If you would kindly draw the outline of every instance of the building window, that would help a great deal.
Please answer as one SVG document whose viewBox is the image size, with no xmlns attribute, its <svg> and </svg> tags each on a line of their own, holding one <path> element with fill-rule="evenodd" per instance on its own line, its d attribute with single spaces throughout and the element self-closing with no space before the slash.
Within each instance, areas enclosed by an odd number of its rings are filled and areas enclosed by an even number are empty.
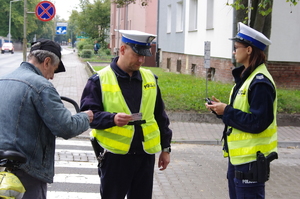
<svg viewBox="0 0 300 199">
<path fill-rule="evenodd" d="M 196 64 L 192 64 L 191 69 L 191 75 L 195 75 L 196 73 Z"/>
<path fill-rule="evenodd" d="M 176 32 L 182 32 L 183 30 L 183 15 L 184 17 L 183 10 L 183 2 L 181 1 L 182 2 L 177 2 L 177 13 L 176 28 Z"/>
<path fill-rule="evenodd" d="M 197 26 L 198 10 L 198 0 L 190 0 L 189 13 L 189 29 L 190 31 L 197 30 Z"/>
<path fill-rule="evenodd" d="M 181 73 L 181 60 L 177 60 L 177 70 L 176 71 L 180 73 Z"/>
<path fill-rule="evenodd" d="M 214 27 L 213 23 L 214 9 L 214 0 L 207 0 L 207 18 L 206 25 L 206 29 L 213 29 Z"/>
<path fill-rule="evenodd" d="M 171 14 L 171 5 L 168 5 L 167 8 L 167 33 L 171 33 L 171 19 L 172 15 Z"/>
<path fill-rule="evenodd" d="M 168 68 L 170 72 L 171 61 L 171 58 L 167 58 L 167 70 Z"/>
<path fill-rule="evenodd" d="M 214 81 L 215 79 L 215 68 L 208 68 L 207 73 L 207 80 L 210 81 Z"/>
</svg>

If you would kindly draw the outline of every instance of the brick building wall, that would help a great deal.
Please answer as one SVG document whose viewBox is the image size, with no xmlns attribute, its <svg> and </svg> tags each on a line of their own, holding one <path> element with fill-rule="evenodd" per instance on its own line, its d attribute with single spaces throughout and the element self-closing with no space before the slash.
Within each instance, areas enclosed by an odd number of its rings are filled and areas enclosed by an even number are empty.
<svg viewBox="0 0 300 199">
<path fill-rule="evenodd" d="M 204 66 L 204 60 L 203 56 L 189 55 L 177 53 L 162 52 L 162 60 L 160 64 L 160 67 L 168 71 L 178 73 L 194 75 L 196 76 L 205 78 L 206 74 L 206 70 Z M 228 83 L 232 83 L 232 77 L 231 70 L 234 69 L 230 59 L 218 58 L 211 58 L 210 62 L 211 68 L 207 71 L 209 79 L 213 81 L 218 81 Z"/>
<path fill-rule="evenodd" d="M 204 67 L 204 56 L 189 55 L 177 53 L 162 52 L 162 58 L 160 63 L 160 67 L 168 71 L 178 73 L 194 75 L 196 76 L 206 78 L 206 70 Z M 293 88 L 300 89 L 300 63 L 296 62 L 271 62 L 271 61 L 267 63 L 268 69 L 273 77 L 277 87 L 286 88 Z M 231 71 L 234 67 L 230 59 L 220 58 L 211 57 L 210 64 L 211 68 L 207 70 L 208 79 L 214 81 L 218 81 L 226 83 L 233 83 L 233 79 Z"/>
<path fill-rule="evenodd" d="M 268 69 L 273 77 L 274 80 L 277 85 L 277 87 L 286 88 L 293 88 L 300 89 L 300 63 L 298 62 L 273 62 L 269 61 L 267 64 Z"/>
</svg>

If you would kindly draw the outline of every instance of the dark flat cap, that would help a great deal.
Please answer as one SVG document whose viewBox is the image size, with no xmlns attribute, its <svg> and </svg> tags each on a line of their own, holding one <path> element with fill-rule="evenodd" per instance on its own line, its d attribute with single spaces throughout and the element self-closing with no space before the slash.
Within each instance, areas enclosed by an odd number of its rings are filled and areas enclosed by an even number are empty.
<svg viewBox="0 0 300 199">
<path fill-rule="evenodd" d="M 66 71 L 64 65 L 61 60 L 61 46 L 55 42 L 51 40 L 47 39 L 40 39 L 35 42 L 32 43 L 31 46 L 30 52 L 37 50 L 43 50 L 51 52 L 58 56 L 58 57 L 60 61 L 59 65 L 55 73 L 64 72 Z"/>
</svg>

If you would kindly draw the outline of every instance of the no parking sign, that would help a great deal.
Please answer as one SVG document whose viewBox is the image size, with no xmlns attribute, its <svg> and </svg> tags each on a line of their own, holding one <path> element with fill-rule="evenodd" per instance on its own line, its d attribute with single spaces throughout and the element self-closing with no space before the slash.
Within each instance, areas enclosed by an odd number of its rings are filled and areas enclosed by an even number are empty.
<svg viewBox="0 0 300 199">
<path fill-rule="evenodd" d="M 55 16 L 55 12 L 56 12 L 54 4 L 48 1 L 43 1 L 39 3 L 38 3 L 35 10 L 35 13 L 39 20 L 40 19 L 42 21 L 48 21 L 52 20 Z"/>
</svg>

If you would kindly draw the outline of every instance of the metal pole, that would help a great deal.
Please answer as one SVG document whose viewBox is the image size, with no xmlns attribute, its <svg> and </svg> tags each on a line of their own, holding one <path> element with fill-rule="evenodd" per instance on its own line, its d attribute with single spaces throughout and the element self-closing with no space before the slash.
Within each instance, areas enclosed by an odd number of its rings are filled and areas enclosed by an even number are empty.
<svg viewBox="0 0 300 199">
<path fill-rule="evenodd" d="M 23 61 L 26 61 L 27 49 L 27 0 L 24 0 L 24 20 L 23 35 Z"/>
<path fill-rule="evenodd" d="M 251 0 L 248 0 L 248 25 L 250 28 L 251 16 L 251 9 L 252 5 L 251 4 Z"/>
<path fill-rule="evenodd" d="M 208 68 L 206 68 L 206 94 L 205 95 L 207 99 L 208 97 Z"/>
<path fill-rule="evenodd" d="M 9 20 L 9 34 L 8 32 L 9 44 L 11 41 L 11 7 L 12 7 L 11 3 L 14 2 L 21 1 L 19 0 L 12 0 L 14 1 L 10 1 L 10 5 Z"/>
<path fill-rule="evenodd" d="M 56 28 L 57 23 L 55 17 L 54 19 L 53 26 L 53 30 L 52 41 L 54 41 L 55 40 Z"/>
<path fill-rule="evenodd" d="M 9 33 L 8 34 L 9 42 L 10 44 L 11 36 L 11 5 L 12 1 L 10 1 L 10 7 L 9 20 Z"/>
</svg>

